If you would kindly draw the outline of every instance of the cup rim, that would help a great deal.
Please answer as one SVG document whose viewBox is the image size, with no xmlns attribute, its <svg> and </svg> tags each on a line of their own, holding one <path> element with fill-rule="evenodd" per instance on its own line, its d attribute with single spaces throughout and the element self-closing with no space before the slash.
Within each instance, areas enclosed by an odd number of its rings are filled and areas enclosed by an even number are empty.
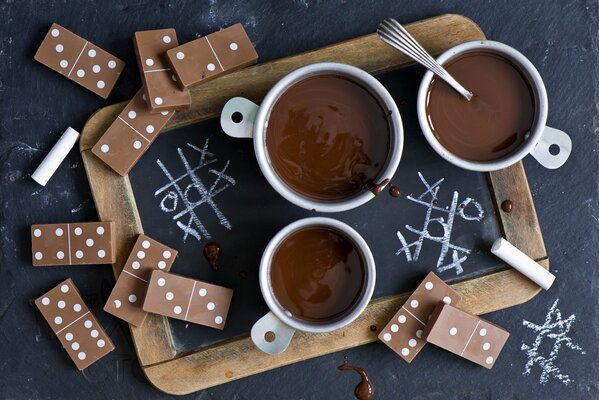
<svg viewBox="0 0 599 400">
<path fill-rule="evenodd" d="M 514 48 L 503 43 L 489 40 L 464 42 L 447 50 L 438 57 L 437 61 L 442 65 L 463 54 L 477 50 L 494 52 L 502 55 L 519 66 L 527 78 L 535 97 L 537 114 L 535 118 L 531 135 L 517 150 L 497 160 L 485 161 L 476 161 L 465 159 L 451 152 L 442 145 L 434 135 L 430 127 L 426 110 L 426 103 L 428 90 L 434 74 L 428 70 L 422 78 L 417 97 L 417 110 L 420 127 L 427 141 L 436 152 L 447 161 L 461 168 L 474 171 L 487 172 L 502 169 L 510 166 L 519 161 L 531 152 L 541 138 L 547 120 L 548 108 L 547 92 L 543 81 L 537 69 L 524 55 Z"/>
<path fill-rule="evenodd" d="M 310 217 L 295 221 L 281 229 L 270 241 L 264 251 L 261 259 L 259 273 L 259 283 L 263 298 L 272 313 L 285 324 L 297 330 L 318 333 L 329 332 L 340 328 L 354 321 L 364 310 L 372 298 L 376 280 L 376 268 L 374 258 L 368 245 L 361 235 L 350 226 L 340 221 L 326 217 Z M 271 260 L 280 243 L 290 234 L 300 229 L 314 226 L 323 226 L 337 230 L 348 236 L 354 242 L 364 261 L 365 274 L 364 287 L 360 298 L 348 314 L 337 320 L 324 324 L 312 324 L 303 322 L 288 316 L 276 300 L 274 294 L 271 289 L 269 276 Z"/>
<path fill-rule="evenodd" d="M 270 163 L 265 143 L 265 135 L 271 110 L 276 101 L 285 90 L 292 85 L 310 76 L 328 74 L 343 75 L 363 85 L 376 96 L 381 105 L 390 111 L 390 147 L 386 163 L 377 176 L 377 182 L 382 182 L 386 179 L 391 179 L 397 170 L 402 155 L 404 142 L 404 134 L 402 120 L 398 107 L 387 89 L 375 78 L 364 70 L 346 64 L 331 62 L 320 62 L 303 66 L 289 73 L 279 80 L 269 91 L 260 105 L 254 122 L 253 133 L 254 148 L 259 166 L 263 174 L 269 183 L 279 194 L 292 203 L 305 209 L 323 212 L 340 212 L 355 208 L 367 202 L 376 196 L 367 189 L 347 199 L 329 201 L 316 199 L 300 194 L 285 184 L 277 175 Z"/>
</svg>

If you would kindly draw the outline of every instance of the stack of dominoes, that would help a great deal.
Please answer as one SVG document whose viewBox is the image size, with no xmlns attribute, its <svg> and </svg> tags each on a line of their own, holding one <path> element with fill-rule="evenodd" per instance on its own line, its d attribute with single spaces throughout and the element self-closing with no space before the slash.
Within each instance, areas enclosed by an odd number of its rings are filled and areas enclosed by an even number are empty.
<svg viewBox="0 0 599 400">
<path fill-rule="evenodd" d="M 427 342 L 433 344 L 489 369 L 493 367 L 497 358 L 509 336 L 508 332 L 497 326 L 476 316 L 467 313 L 457 308 L 461 300 L 461 296 L 447 285 L 431 271 L 427 276 L 379 334 L 379 339 L 409 363 L 414 359 Z"/>
</svg>

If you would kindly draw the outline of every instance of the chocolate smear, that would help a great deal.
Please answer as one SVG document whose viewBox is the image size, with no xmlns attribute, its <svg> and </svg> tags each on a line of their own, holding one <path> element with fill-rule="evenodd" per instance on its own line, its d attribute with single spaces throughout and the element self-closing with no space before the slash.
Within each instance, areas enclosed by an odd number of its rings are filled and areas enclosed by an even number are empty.
<svg viewBox="0 0 599 400">
<path fill-rule="evenodd" d="M 501 208 L 504 212 L 509 213 L 513 210 L 513 202 L 510 200 L 506 200 L 501 203 Z"/>
<path fill-rule="evenodd" d="M 389 182 L 390 180 L 387 178 L 381 182 L 375 185 L 369 189 L 375 196 L 378 196 Z"/>
<path fill-rule="evenodd" d="M 219 269 L 217 262 L 221 254 L 221 247 L 219 243 L 215 242 L 209 242 L 204 246 L 203 254 L 213 270 L 216 271 Z"/>
<path fill-rule="evenodd" d="M 355 388 L 354 393 L 356 399 L 361 400 L 370 400 L 374 399 L 374 388 L 365 371 L 365 370 L 359 367 L 349 365 L 347 362 L 347 357 L 345 357 L 342 365 L 338 366 L 338 370 L 347 371 L 353 370 L 357 372 L 361 376 L 361 380 Z"/>
<path fill-rule="evenodd" d="M 395 198 L 400 197 L 401 193 L 401 192 L 400 188 L 392 184 L 390 184 L 389 187 L 389 192 L 391 196 Z"/>
</svg>

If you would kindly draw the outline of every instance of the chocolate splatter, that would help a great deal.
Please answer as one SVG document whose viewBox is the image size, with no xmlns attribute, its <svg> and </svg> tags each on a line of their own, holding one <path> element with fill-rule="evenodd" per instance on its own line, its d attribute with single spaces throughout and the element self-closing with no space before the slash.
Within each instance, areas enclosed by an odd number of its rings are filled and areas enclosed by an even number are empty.
<svg viewBox="0 0 599 400">
<path fill-rule="evenodd" d="M 501 208 L 504 212 L 509 213 L 513 210 L 513 202 L 510 200 L 506 200 L 501 203 Z"/>
<path fill-rule="evenodd" d="M 356 399 L 361 400 L 372 400 L 374 397 L 374 388 L 365 371 L 361 367 L 352 366 L 347 363 L 347 357 L 344 357 L 344 361 L 342 365 L 338 366 L 338 370 L 347 371 L 351 370 L 355 371 L 360 374 L 361 380 L 355 388 L 354 393 Z"/>
<path fill-rule="evenodd" d="M 206 259 L 214 271 L 216 271 L 220 268 L 217 265 L 217 261 L 221 254 L 221 247 L 219 243 L 213 242 L 208 242 L 204 248 L 203 253 Z"/>
<path fill-rule="evenodd" d="M 378 329 L 376 325 L 371 325 L 370 328 L 370 330 L 374 332 L 374 331 L 378 331 L 376 330 Z"/>
<path fill-rule="evenodd" d="M 389 179 L 387 178 L 381 182 L 377 184 L 373 184 L 375 185 L 369 189 L 375 196 L 377 196 L 381 193 L 385 186 L 389 183 Z"/>
<path fill-rule="evenodd" d="M 389 187 L 389 192 L 391 196 L 395 198 L 400 197 L 401 193 L 401 192 L 400 188 L 392 184 L 390 184 Z"/>
</svg>

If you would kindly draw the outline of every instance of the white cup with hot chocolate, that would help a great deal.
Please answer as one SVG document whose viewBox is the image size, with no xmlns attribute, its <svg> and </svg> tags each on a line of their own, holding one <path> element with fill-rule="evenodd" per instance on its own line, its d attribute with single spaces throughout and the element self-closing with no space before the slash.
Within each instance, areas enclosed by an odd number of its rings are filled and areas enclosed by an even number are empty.
<svg viewBox="0 0 599 400">
<path fill-rule="evenodd" d="M 550 169 L 557 169 L 567 161 L 572 149 L 571 138 L 564 132 L 547 126 L 548 102 L 546 89 L 538 71 L 526 57 L 512 47 L 498 42 L 488 40 L 467 42 L 447 50 L 436 59 L 465 87 L 475 94 L 470 103 L 429 71 L 425 73 L 418 92 L 417 109 L 420 126 L 425 137 L 433 149 L 446 160 L 459 167 L 475 171 L 493 171 L 508 167 L 530 154 L 543 166 Z"/>
</svg>

